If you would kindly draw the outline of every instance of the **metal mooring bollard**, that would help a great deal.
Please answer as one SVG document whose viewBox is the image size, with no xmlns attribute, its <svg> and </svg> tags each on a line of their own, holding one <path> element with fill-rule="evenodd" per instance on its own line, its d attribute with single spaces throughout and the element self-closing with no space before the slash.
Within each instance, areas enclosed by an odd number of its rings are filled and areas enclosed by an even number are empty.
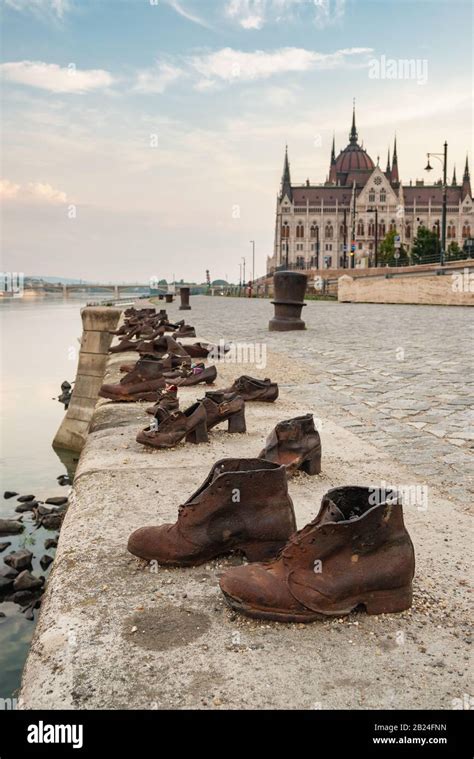
<svg viewBox="0 0 474 759">
<path fill-rule="evenodd" d="M 275 313 L 269 324 L 269 331 L 279 331 L 302 330 L 306 328 L 305 323 L 301 318 L 302 309 L 305 305 L 304 300 L 307 282 L 307 276 L 301 273 L 286 271 L 281 271 L 274 274 L 274 299 L 272 302 L 275 308 Z"/>
<path fill-rule="evenodd" d="M 190 287 L 181 287 L 180 290 L 181 304 L 178 310 L 192 310 L 189 302 L 190 298 Z"/>
<path fill-rule="evenodd" d="M 172 293 L 168 293 L 165 295 L 165 299 L 166 303 L 173 303 L 173 295 Z"/>
</svg>

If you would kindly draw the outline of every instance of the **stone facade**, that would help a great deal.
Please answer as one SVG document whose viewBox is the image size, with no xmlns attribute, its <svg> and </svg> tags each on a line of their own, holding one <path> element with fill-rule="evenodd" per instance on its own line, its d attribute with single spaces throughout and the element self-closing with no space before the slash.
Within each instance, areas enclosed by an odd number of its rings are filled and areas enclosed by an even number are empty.
<svg viewBox="0 0 474 759">
<path fill-rule="evenodd" d="M 288 154 L 286 150 L 281 188 L 277 201 L 274 253 L 267 261 L 267 273 L 288 265 L 299 268 L 338 268 L 352 265 L 351 256 L 357 269 L 374 265 L 376 239 L 375 228 L 376 208 L 378 220 L 377 249 L 389 230 L 396 230 L 405 249 L 409 252 L 420 225 L 437 232 L 441 236 L 443 188 L 441 184 L 427 185 L 418 180 L 405 185 L 399 180 L 397 147 L 395 139 L 392 161 L 389 154 L 385 171 L 375 164 L 365 150 L 359 145 L 354 113 L 347 147 L 336 157 L 334 141 L 332 148 L 328 177 L 324 184 L 314 186 L 308 181 L 303 185 L 292 184 Z M 474 237 L 474 212 L 467 157 L 461 185 L 457 183 L 455 169 L 447 193 L 446 247 L 454 241 L 462 248 L 465 240 Z"/>
</svg>

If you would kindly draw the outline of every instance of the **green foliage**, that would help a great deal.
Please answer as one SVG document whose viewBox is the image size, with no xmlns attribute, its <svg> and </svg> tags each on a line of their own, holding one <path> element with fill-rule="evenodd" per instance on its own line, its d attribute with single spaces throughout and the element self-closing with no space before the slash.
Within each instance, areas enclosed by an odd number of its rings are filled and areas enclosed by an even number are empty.
<svg viewBox="0 0 474 759">
<path fill-rule="evenodd" d="M 395 238 L 398 234 L 396 230 L 391 230 L 386 235 L 379 247 L 378 258 L 379 263 L 390 266 L 401 266 L 408 263 L 408 256 L 403 244 L 399 249 L 395 248 Z M 395 255 L 398 251 L 400 257 L 396 258 Z"/>
<path fill-rule="evenodd" d="M 419 227 L 412 247 L 411 254 L 412 261 L 414 264 L 425 263 L 431 263 L 439 261 L 440 257 L 440 241 L 436 233 L 427 229 L 426 227 Z"/>
<path fill-rule="evenodd" d="M 460 260 L 465 258 L 465 254 L 456 241 L 452 241 L 449 245 L 446 252 L 446 259 L 451 261 L 454 260 Z"/>
</svg>

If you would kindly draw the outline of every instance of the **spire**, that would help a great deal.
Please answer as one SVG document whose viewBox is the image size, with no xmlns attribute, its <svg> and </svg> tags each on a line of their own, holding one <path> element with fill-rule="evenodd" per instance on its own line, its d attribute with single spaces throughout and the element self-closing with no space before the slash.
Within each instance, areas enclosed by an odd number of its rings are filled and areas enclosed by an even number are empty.
<svg viewBox="0 0 474 759">
<path fill-rule="evenodd" d="M 288 145 L 286 145 L 285 153 L 284 166 L 281 187 L 281 195 L 282 199 L 285 195 L 292 201 L 292 192 L 291 181 L 290 168 L 288 156 Z"/>
<path fill-rule="evenodd" d="M 456 167 L 454 164 L 453 173 L 452 182 L 452 186 L 455 187 L 457 186 L 456 171 Z"/>
<path fill-rule="evenodd" d="M 462 187 L 462 200 L 468 195 L 472 197 L 470 181 L 470 175 L 468 161 L 468 157 L 466 154 L 466 160 L 463 178 Z"/>
<path fill-rule="evenodd" d="M 391 172 L 391 183 L 397 185 L 398 185 L 399 181 L 398 164 L 397 149 L 397 145 L 396 134 L 394 140 L 393 158 Z"/>
<path fill-rule="evenodd" d="M 356 127 L 355 110 L 355 99 L 354 97 L 353 106 L 353 110 L 352 125 L 349 137 L 350 139 L 350 143 L 355 145 L 356 143 L 357 145 L 358 135 Z"/>
<path fill-rule="evenodd" d="M 390 148 L 388 148 L 387 160 L 387 164 L 385 173 L 388 179 L 390 179 L 391 173 L 391 169 L 390 152 Z"/>
<path fill-rule="evenodd" d="M 330 168 L 329 175 L 327 181 L 328 184 L 336 184 L 337 177 L 336 168 L 335 142 L 335 137 L 333 133 L 332 149 L 331 151 Z"/>
</svg>

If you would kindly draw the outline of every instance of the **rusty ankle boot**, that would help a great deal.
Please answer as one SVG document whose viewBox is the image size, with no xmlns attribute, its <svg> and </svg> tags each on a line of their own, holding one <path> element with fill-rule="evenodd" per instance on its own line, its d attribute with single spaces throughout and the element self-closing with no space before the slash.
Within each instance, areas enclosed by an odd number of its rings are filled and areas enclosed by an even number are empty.
<svg viewBox="0 0 474 759">
<path fill-rule="evenodd" d="M 251 617 L 286 622 L 311 622 L 325 615 L 345 615 L 361 604 L 368 614 L 401 612 L 409 608 L 412 602 L 412 582 L 415 564 L 413 545 L 404 524 L 402 506 L 396 494 L 391 493 L 388 499 L 383 489 L 359 487 L 341 487 L 329 491 L 325 496 L 316 519 L 294 535 L 276 559 L 268 563 L 234 568 L 226 572 L 221 579 L 220 585 L 227 602 L 233 609 Z"/>
<path fill-rule="evenodd" d="M 236 550 L 244 553 L 249 561 L 265 560 L 275 555 L 295 529 L 295 519 L 292 501 L 288 493 L 286 472 L 284 467 L 256 459 L 224 459 L 214 465 L 202 486 L 179 509 L 177 523 L 138 529 L 129 537 L 128 550 L 135 556 L 167 565 L 184 566 L 196 565 Z"/>
<path fill-rule="evenodd" d="M 206 392 L 205 397 L 202 401 L 207 413 L 207 429 L 210 430 L 215 426 L 223 422 L 228 421 L 228 433 L 246 433 L 245 406 L 245 401 L 235 393 L 224 395 L 224 393 L 219 391 Z"/>
<path fill-rule="evenodd" d="M 103 384 L 99 392 L 99 396 L 105 398 L 116 401 L 152 401 L 156 400 L 157 392 L 166 386 L 166 381 L 163 375 L 164 366 L 162 362 L 143 358 L 138 361 L 133 371 L 129 372 L 122 378 L 118 384 Z"/>
<path fill-rule="evenodd" d="M 265 448 L 259 453 L 259 458 L 263 458 L 286 466 L 289 475 L 293 474 L 300 469 L 310 475 L 320 474 L 321 468 L 321 455 L 322 451 L 319 433 L 315 428 L 312 414 L 305 415 L 278 423 L 266 441 Z"/>
<path fill-rule="evenodd" d="M 137 442 L 155 448 L 172 448 L 183 440 L 196 444 L 208 442 L 207 427 L 207 415 L 204 405 L 199 401 L 183 411 L 177 411 L 170 414 L 163 409 L 157 429 L 147 428 L 139 432 L 136 438 Z"/>
</svg>

